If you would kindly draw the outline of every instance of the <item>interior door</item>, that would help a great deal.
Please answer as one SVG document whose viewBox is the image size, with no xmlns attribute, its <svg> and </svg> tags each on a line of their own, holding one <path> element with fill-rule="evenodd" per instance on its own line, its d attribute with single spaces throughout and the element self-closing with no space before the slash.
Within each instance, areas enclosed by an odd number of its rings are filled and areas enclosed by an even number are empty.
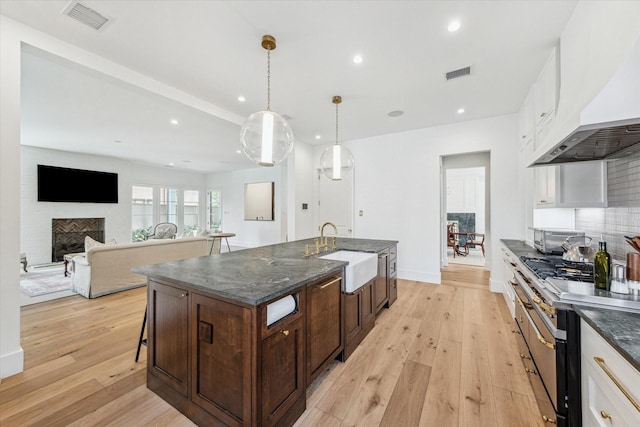
<svg viewBox="0 0 640 427">
<path fill-rule="evenodd" d="M 327 177 L 318 169 L 318 175 L 319 225 L 329 222 L 334 223 L 338 230 L 338 236 L 345 237 L 352 237 L 353 227 L 353 173 L 349 173 L 339 181 L 334 181 Z M 332 235 L 334 230 L 325 228 L 327 235 Z"/>
</svg>

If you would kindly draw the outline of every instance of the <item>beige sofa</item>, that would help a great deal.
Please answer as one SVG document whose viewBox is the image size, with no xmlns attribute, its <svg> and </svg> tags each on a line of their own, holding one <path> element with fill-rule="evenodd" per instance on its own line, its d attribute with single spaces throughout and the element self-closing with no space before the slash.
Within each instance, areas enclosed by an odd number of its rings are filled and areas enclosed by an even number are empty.
<svg viewBox="0 0 640 427">
<path fill-rule="evenodd" d="M 152 264 L 201 256 L 209 255 L 211 241 L 205 237 L 190 237 L 188 238 L 152 240 L 141 242 L 98 246 L 89 249 L 84 256 L 77 256 L 73 258 L 73 274 L 71 290 L 87 298 L 94 298 L 108 294 L 146 285 L 146 277 L 132 272 L 132 268 Z"/>
</svg>

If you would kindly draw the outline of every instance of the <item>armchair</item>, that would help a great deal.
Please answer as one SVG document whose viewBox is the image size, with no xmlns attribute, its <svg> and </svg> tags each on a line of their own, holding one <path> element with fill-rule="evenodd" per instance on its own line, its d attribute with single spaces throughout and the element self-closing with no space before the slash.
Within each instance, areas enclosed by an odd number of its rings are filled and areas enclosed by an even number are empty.
<svg viewBox="0 0 640 427">
<path fill-rule="evenodd" d="M 177 231 L 177 225 L 172 223 L 160 223 L 155 226 L 153 234 L 149 235 L 146 239 L 172 239 L 176 237 Z"/>
</svg>

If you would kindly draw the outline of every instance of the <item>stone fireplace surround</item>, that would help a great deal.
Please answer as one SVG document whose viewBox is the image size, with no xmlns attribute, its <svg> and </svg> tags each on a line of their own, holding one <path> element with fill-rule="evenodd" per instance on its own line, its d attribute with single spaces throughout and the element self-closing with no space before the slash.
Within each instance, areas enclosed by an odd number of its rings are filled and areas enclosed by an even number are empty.
<svg viewBox="0 0 640 427">
<path fill-rule="evenodd" d="M 86 236 L 89 236 L 95 240 L 100 242 L 104 242 L 105 223 L 105 218 L 52 218 L 52 234 L 51 261 L 56 262 L 63 261 L 64 254 L 84 252 L 84 241 Z"/>
</svg>

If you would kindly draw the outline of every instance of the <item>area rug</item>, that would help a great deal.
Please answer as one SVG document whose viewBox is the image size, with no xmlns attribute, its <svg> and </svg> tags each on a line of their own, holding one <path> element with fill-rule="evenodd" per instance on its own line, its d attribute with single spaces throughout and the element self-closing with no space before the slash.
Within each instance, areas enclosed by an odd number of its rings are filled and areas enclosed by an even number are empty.
<svg viewBox="0 0 640 427">
<path fill-rule="evenodd" d="M 33 297 L 71 289 L 71 276 L 65 277 L 62 268 L 56 268 L 36 271 L 30 271 L 27 273 L 22 272 L 21 275 L 20 285 L 21 293 L 28 296 Z"/>
<path fill-rule="evenodd" d="M 456 256 L 455 259 L 452 255 L 452 250 L 448 255 L 448 264 L 459 264 L 479 266 L 485 266 L 485 259 L 482 254 L 480 250 L 471 250 L 467 256 Z"/>
</svg>

